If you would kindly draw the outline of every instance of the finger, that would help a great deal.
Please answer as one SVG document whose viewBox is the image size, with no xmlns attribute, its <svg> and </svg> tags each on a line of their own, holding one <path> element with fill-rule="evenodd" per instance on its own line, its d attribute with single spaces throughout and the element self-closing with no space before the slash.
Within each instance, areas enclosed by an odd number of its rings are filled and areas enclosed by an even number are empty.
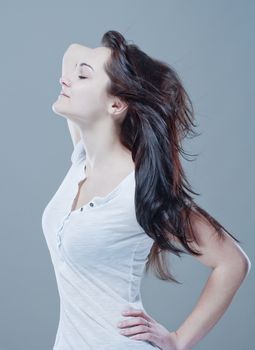
<svg viewBox="0 0 255 350">
<path fill-rule="evenodd" d="M 138 309 L 130 309 L 128 310 L 125 310 L 125 312 L 121 313 L 126 316 L 130 315 L 139 316 L 143 317 L 145 320 L 152 322 L 154 322 L 154 321 L 144 310 Z"/>
<path fill-rule="evenodd" d="M 140 333 L 129 337 L 130 339 L 141 340 L 145 340 L 150 342 L 154 345 L 156 345 L 160 344 L 160 342 L 158 336 L 152 333 Z"/>
<path fill-rule="evenodd" d="M 147 327 L 147 328 L 152 326 L 150 321 L 147 320 L 142 317 L 138 317 L 137 315 L 137 317 L 130 319 L 122 321 L 117 324 L 117 326 L 121 328 L 137 325 L 143 325 Z"/>
<path fill-rule="evenodd" d="M 148 331 L 148 327 L 147 327 L 143 325 L 138 325 L 140 326 L 135 326 L 123 329 L 119 331 L 120 334 L 129 336 L 130 335 L 135 335 L 139 333 L 149 332 Z"/>
</svg>

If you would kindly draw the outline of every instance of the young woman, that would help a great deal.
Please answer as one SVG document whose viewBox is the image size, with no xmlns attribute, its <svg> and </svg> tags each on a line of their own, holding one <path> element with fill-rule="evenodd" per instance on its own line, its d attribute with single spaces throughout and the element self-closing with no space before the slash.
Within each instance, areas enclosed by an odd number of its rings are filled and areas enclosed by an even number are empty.
<svg viewBox="0 0 255 350">
<path fill-rule="evenodd" d="M 197 205 L 190 193 L 194 194 L 185 176 L 180 160 L 182 139 L 190 133 L 194 134 L 194 114 L 191 102 L 175 70 L 167 64 L 147 55 L 136 45 L 128 43 L 118 31 L 108 31 L 103 36 L 100 47 L 91 48 L 78 44 L 71 44 L 64 54 L 62 64 L 61 93 L 52 106 L 54 112 L 67 119 L 74 147 L 71 157 L 71 166 L 57 191 L 44 210 L 42 218 L 42 225 L 53 263 L 60 297 L 60 320 L 53 350 L 89 349 L 104 350 L 150 349 L 175 350 L 190 349 L 205 336 L 221 317 L 250 269 L 250 260 L 239 245 L 239 241 L 207 212 Z M 151 266 L 159 278 L 179 283 L 166 268 L 166 255 L 171 252 L 179 256 L 183 253 L 190 254 L 204 265 L 212 268 L 212 272 L 194 309 L 178 330 L 168 330 L 150 316 L 145 310 L 141 300 L 140 287 L 141 279 Z"/>
</svg>

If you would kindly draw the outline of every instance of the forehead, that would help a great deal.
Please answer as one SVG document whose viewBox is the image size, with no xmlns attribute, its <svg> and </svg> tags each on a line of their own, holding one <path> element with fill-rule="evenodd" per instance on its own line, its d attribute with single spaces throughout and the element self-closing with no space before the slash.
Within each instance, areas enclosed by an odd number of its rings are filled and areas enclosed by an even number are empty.
<svg viewBox="0 0 255 350">
<path fill-rule="evenodd" d="M 111 52 L 110 48 L 105 47 L 101 47 L 91 48 L 87 46 L 83 45 L 77 44 L 77 48 L 79 53 L 79 62 L 84 62 L 92 66 L 96 72 L 102 69 L 104 64 L 110 56 Z"/>
</svg>

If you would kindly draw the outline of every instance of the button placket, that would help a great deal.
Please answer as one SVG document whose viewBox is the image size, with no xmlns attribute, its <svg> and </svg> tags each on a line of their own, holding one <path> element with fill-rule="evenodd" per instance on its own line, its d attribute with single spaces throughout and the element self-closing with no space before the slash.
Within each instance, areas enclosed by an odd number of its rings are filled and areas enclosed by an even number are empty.
<svg viewBox="0 0 255 350">
<path fill-rule="evenodd" d="M 94 202 L 90 202 L 81 207 L 78 211 L 80 211 L 80 212 L 87 208 L 88 206 L 93 207 L 95 206 L 95 203 Z M 77 211 L 72 212 L 74 213 Z"/>
<path fill-rule="evenodd" d="M 61 233 L 63 232 L 63 228 L 64 228 L 66 222 L 70 216 L 72 214 L 76 214 L 74 213 L 78 212 L 76 213 L 81 212 L 85 209 L 83 208 L 89 205 L 90 207 L 94 207 L 95 205 L 95 203 L 93 202 L 89 202 L 88 204 L 82 207 L 78 210 L 73 211 L 69 211 L 69 213 L 65 216 L 61 226 L 58 230 L 57 235 L 57 241 L 58 247 L 60 247 L 62 242 L 62 237 Z"/>
<path fill-rule="evenodd" d="M 65 225 L 65 223 L 71 215 L 73 215 L 83 211 L 89 205 L 90 207 L 94 207 L 95 205 L 93 201 L 90 202 L 83 206 L 78 210 L 71 210 L 72 206 L 69 209 L 69 211 L 67 215 L 65 216 L 61 226 L 58 230 L 57 235 L 57 243 L 58 247 L 60 247 L 62 242 L 62 236 L 61 234 Z M 85 168 L 83 162 L 81 168 L 82 171 L 77 181 L 75 191 L 76 195 L 73 200 L 72 203 L 73 203 L 78 193 L 80 183 L 87 177 L 86 174 L 86 166 Z"/>
<path fill-rule="evenodd" d="M 57 233 L 57 242 L 59 248 L 62 242 L 61 231 L 62 233 L 65 223 L 71 214 L 71 212 L 69 212 L 64 219 L 62 223 L 62 225 L 59 229 Z"/>
</svg>

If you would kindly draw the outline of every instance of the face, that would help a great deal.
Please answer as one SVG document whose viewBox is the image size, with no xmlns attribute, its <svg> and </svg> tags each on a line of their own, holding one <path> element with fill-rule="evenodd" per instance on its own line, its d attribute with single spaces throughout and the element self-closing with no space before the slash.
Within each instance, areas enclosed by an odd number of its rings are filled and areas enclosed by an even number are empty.
<svg viewBox="0 0 255 350">
<path fill-rule="evenodd" d="M 63 95 L 59 95 L 57 100 L 53 104 L 52 108 L 55 113 L 64 116 L 73 121 L 81 125 L 90 121 L 95 121 L 99 118 L 105 117 L 109 111 L 109 105 L 111 101 L 109 97 L 106 93 L 106 87 L 109 82 L 109 78 L 104 70 L 103 65 L 110 57 L 111 52 L 109 48 L 103 47 L 98 47 L 93 49 L 79 44 L 71 44 L 64 54 L 62 61 L 62 76 L 60 80 L 63 92 L 69 97 Z"/>
</svg>

